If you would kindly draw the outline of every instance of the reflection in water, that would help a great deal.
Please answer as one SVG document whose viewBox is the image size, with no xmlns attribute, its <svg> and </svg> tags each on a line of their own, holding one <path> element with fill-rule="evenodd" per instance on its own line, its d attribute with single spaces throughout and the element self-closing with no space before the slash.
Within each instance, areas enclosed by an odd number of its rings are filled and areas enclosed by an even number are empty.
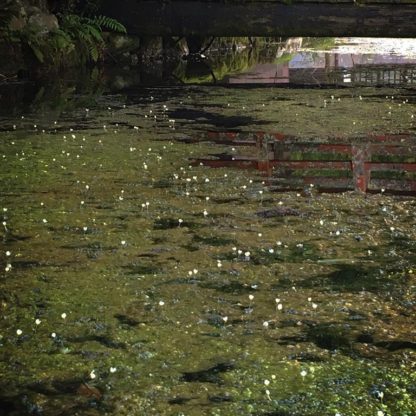
<svg viewBox="0 0 416 416">
<path fill-rule="evenodd" d="M 47 109 L 58 113 L 80 107 L 93 105 L 102 94 L 124 92 L 140 87 L 159 85 L 198 84 L 234 84 L 249 85 L 266 84 L 300 86 L 306 85 L 313 86 L 359 86 L 412 85 L 416 83 L 416 47 L 412 40 L 400 39 L 350 39 L 326 38 L 322 39 L 308 38 L 293 38 L 282 42 L 261 41 L 257 39 L 249 45 L 224 49 L 225 44 L 219 39 L 207 52 L 208 57 L 194 55 L 176 62 L 156 62 L 138 67 L 94 69 L 90 72 L 65 74 L 58 79 L 49 79 L 26 83 L 18 82 L 0 85 L 0 113 L 8 113 L 15 108 L 16 112 L 22 111 L 22 105 L 26 105 L 24 111 L 40 112 Z"/>
<path fill-rule="evenodd" d="M 289 41 L 279 46 L 277 57 L 274 62 L 262 63 L 257 63 L 244 72 L 227 76 L 223 81 L 234 84 L 254 84 L 267 83 L 277 84 L 281 83 L 323 85 L 367 85 L 412 84 L 416 83 L 416 48 L 413 42 L 405 39 L 382 39 L 378 40 L 364 39 L 357 41 L 348 38 L 346 39 L 333 39 L 333 42 L 320 40 L 310 39 L 295 42 Z M 380 45 L 384 46 L 382 51 L 378 50 Z"/>
<path fill-rule="evenodd" d="M 335 139 L 323 141 L 304 140 L 280 133 L 268 134 L 261 132 L 256 133 L 216 132 L 212 131 L 203 139 L 231 147 L 227 152 L 212 155 L 208 158 L 192 159 L 193 166 L 203 165 L 216 168 L 227 167 L 245 169 L 258 169 L 267 179 L 269 189 L 276 191 L 286 191 L 301 190 L 308 186 L 322 192 L 341 192 L 352 190 L 363 192 L 385 192 L 397 194 L 416 194 L 416 163 L 414 139 L 412 135 L 374 135 L 354 141 Z M 256 152 L 249 155 L 240 155 L 230 149 L 236 146 L 255 146 Z"/>
</svg>

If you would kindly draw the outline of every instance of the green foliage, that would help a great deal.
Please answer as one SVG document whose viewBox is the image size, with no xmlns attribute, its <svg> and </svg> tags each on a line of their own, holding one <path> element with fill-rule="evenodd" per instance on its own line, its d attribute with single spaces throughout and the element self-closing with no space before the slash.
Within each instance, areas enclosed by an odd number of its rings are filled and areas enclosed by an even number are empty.
<svg viewBox="0 0 416 416">
<path fill-rule="evenodd" d="M 10 23 L 13 17 L 18 16 L 19 10 L 19 8 L 17 4 L 14 0 L 0 0 L 0 32 L 5 31 Z"/>
<path fill-rule="evenodd" d="M 19 43 L 25 47 L 29 48 L 39 63 L 51 65 L 58 65 L 62 63 L 65 57 L 74 50 L 75 46 L 69 34 L 63 30 L 59 29 L 52 31 L 48 34 L 40 33 L 35 27 L 27 26 L 23 29 L 19 31 L 8 32 L 7 39 L 12 43 Z"/>
<path fill-rule="evenodd" d="M 123 25 L 115 19 L 105 16 L 100 15 L 102 16 L 95 17 L 92 21 L 93 23 L 102 29 L 108 29 L 109 31 L 127 34 L 127 31 L 124 25 Z"/>
<path fill-rule="evenodd" d="M 122 33 L 126 33 L 126 28 L 116 20 L 105 16 L 101 16 L 90 18 L 74 14 L 58 14 L 60 28 L 46 33 L 39 32 L 38 28 L 28 25 L 18 31 L 11 31 L 7 28 L 4 35 L 8 42 L 22 45 L 29 48 L 38 62 L 45 65 L 58 68 L 62 66 L 69 66 L 68 63 L 84 64 L 91 62 L 97 62 L 103 57 L 104 53 L 105 41 L 103 37 L 103 31 L 109 31 Z M 0 16 L 5 16 L 2 21 L 6 22 L 10 22 L 11 17 L 7 15 L 2 11 Z"/>
<path fill-rule="evenodd" d="M 82 62 L 90 61 L 97 62 L 103 53 L 104 41 L 102 34 L 104 29 L 115 32 L 126 33 L 126 28 L 116 20 L 105 16 L 100 16 L 92 18 L 84 17 L 74 14 L 69 14 L 67 15 L 61 15 L 60 20 L 61 28 L 69 37 L 79 53 L 79 57 Z"/>
</svg>

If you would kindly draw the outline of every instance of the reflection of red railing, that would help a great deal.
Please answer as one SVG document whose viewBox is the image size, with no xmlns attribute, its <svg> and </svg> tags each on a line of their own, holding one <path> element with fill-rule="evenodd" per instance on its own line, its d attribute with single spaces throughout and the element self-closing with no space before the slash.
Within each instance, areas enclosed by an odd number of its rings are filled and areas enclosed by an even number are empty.
<svg viewBox="0 0 416 416">
<path fill-rule="evenodd" d="M 355 140 L 332 139 L 324 143 L 315 140 L 307 141 L 280 133 L 268 133 L 208 132 L 204 139 L 234 146 L 254 146 L 257 150 L 256 154 L 247 156 L 225 154 L 213 155 L 215 158 L 193 159 L 192 164 L 203 164 L 212 167 L 232 167 L 248 169 L 256 169 L 264 173 L 268 178 L 269 185 L 278 189 L 296 189 L 309 184 L 318 185 L 321 190 L 345 190 L 352 189 L 362 192 L 385 190 L 400 193 L 416 193 L 416 138 L 409 135 L 373 135 Z"/>
</svg>

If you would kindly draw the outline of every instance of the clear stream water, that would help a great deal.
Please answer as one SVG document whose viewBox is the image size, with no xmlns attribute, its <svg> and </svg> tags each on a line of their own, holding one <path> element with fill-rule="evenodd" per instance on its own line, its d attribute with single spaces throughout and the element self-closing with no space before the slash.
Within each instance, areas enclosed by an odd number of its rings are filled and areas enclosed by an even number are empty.
<svg viewBox="0 0 416 416">
<path fill-rule="evenodd" d="M 276 86 L 174 85 L 141 87 L 92 97 L 68 88 L 53 100 L 44 88 L 45 101 L 38 98 L 28 106 L 23 99 L 1 109 L 0 155 L 1 263 L 0 286 L 0 415 L 149 415 L 410 416 L 416 414 L 415 329 L 416 203 L 412 195 L 392 195 L 389 186 L 400 188 L 415 179 L 412 171 L 396 170 L 393 181 L 366 194 L 352 191 L 325 193 L 325 180 L 312 188 L 306 178 L 297 188 L 282 192 L 265 173 L 228 166 L 213 168 L 192 161 L 216 157 L 264 159 L 263 148 L 209 140 L 206 132 L 237 132 L 248 137 L 258 131 L 289 135 L 292 142 L 314 145 L 336 143 L 361 144 L 375 135 L 403 135 L 409 153 L 403 157 L 391 156 L 386 161 L 414 163 L 413 145 L 416 92 L 410 85 L 363 86 L 348 82 L 349 87 L 301 88 Z M 308 158 L 296 153 L 295 160 Z"/>
</svg>

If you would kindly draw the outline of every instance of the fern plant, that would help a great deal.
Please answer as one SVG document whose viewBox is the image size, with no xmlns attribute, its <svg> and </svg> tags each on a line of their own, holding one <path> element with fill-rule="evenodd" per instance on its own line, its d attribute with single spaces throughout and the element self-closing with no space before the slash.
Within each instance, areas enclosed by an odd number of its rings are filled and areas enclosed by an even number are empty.
<svg viewBox="0 0 416 416">
<path fill-rule="evenodd" d="M 100 16 L 89 19 L 102 30 L 106 29 L 113 32 L 123 33 L 126 34 L 127 32 L 125 26 L 123 25 L 115 19 L 105 16 L 100 15 Z"/>
<path fill-rule="evenodd" d="M 74 14 L 61 15 L 61 28 L 72 40 L 79 54 L 81 61 L 90 61 L 97 62 L 102 54 L 104 46 L 104 40 L 102 34 L 104 30 L 122 33 L 126 33 L 126 29 L 121 23 L 114 19 L 104 16 L 100 16 L 92 18 L 85 17 Z"/>
<path fill-rule="evenodd" d="M 105 44 L 103 31 L 126 33 L 126 28 L 119 22 L 111 17 L 99 16 L 93 18 L 72 14 L 62 14 L 58 15 L 60 25 L 58 29 L 45 33 L 39 31 L 37 27 L 28 24 L 19 30 L 10 30 L 9 25 L 12 18 L 18 15 L 18 11 L 14 6 L 15 0 L 0 0 L 0 6 L 4 4 L 4 8 L 0 8 L 0 35 L 11 47 L 16 46 L 32 53 L 37 61 L 45 66 L 58 69 L 63 66 L 67 66 L 74 63 L 85 64 L 89 62 L 97 62 L 103 55 Z"/>
</svg>

